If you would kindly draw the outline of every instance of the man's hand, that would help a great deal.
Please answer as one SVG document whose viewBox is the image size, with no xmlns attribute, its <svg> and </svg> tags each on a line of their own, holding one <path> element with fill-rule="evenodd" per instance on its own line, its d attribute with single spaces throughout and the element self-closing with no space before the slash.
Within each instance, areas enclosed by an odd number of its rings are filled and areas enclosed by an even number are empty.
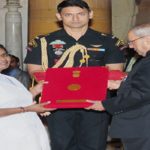
<svg viewBox="0 0 150 150">
<path fill-rule="evenodd" d="M 97 101 L 87 100 L 85 101 L 93 104 L 92 105 L 84 109 L 90 110 L 90 109 L 98 111 L 104 111 L 105 109 L 102 104 L 101 101 Z"/>
<path fill-rule="evenodd" d="M 110 90 L 115 90 L 119 88 L 122 81 L 123 80 L 108 80 L 108 83 L 107 88 Z"/>
</svg>

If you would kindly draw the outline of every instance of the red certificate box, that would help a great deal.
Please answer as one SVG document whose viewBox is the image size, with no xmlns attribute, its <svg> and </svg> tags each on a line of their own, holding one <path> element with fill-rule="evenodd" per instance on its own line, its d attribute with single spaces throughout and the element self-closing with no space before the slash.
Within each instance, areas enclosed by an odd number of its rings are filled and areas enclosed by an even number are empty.
<svg viewBox="0 0 150 150">
<path fill-rule="evenodd" d="M 119 70 L 109 70 L 109 73 L 108 80 L 121 80 L 125 78 L 126 76 L 127 78 L 127 73 L 123 72 Z M 46 72 L 42 71 L 38 71 L 40 72 L 35 72 L 33 75 L 36 81 L 38 81 L 45 80 Z"/>
<path fill-rule="evenodd" d="M 46 72 L 42 71 L 36 71 L 38 72 L 34 72 L 33 75 L 34 79 L 38 82 L 38 81 L 45 80 Z"/>
<path fill-rule="evenodd" d="M 49 81 L 47 82 L 49 83 L 44 85 L 42 94 L 41 98 L 41 102 L 51 101 L 51 103 L 45 107 L 56 108 L 83 108 L 91 105 L 91 103 L 86 102 L 87 99 L 94 100 L 104 100 L 106 96 L 107 89 L 108 75 L 108 69 L 105 67 L 82 67 L 80 68 L 51 68 L 47 69 L 45 79 L 45 81 Z"/>
<path fill-rule="evenodd" d="M 123 80 L 126 76 L 127 78 L 127 73 L 123 72 L 119 70 L 109 70 L 109 75 L 108 80 Z"/>
</svg>

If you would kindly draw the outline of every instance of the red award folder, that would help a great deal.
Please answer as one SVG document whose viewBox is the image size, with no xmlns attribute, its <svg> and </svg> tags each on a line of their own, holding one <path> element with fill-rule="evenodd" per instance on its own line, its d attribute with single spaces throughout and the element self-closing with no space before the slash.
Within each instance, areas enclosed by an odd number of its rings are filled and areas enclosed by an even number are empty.
<svg viewBox="0 0 150 150">
<path fill-rule="evenodd" d="M 33 75 L 33 76 L 37 82 L 38 81 L 45 80 L 46 72 L 42 71 L 36 71 L 38 72 L 34 72 Z"/>
<path fill-rule="evenodd" d="M 109 70 L 109 75 L 108 79 L 111 80 L 123 80 L 126 76 L 127 78 L 127 73 L 123 72 L 119 70 Z"/>
<path fill-rule="evenodd" d="M 109 70 L 108 80 L 121 80 L 125 78 L 126 76 L 127 78 L 127 73 L 123 72 L 119 70 Z M 38 71 L 40 72 L 36 72 L 33 74 L 36 81 L 38 81 L 45 80 L 46 72 L 42 71 Z"/>
<path fill-rule="evenodd" d="M 108 77 L 108 69 L 105 67 L 82 67 L 80 68 L 48 68 L 45 75 L 45 81 L 49 81 L 47 82 L 49 83 L 44 85 L 41 97 L 41 102 L 51 101 L 52 102 L 45 107 L 54 108 L 83 108 L 91 105 L 91 103 L 86 102 L 87 99 L 92 100 L 104 100 L 106 96 Z"/>
</svg>

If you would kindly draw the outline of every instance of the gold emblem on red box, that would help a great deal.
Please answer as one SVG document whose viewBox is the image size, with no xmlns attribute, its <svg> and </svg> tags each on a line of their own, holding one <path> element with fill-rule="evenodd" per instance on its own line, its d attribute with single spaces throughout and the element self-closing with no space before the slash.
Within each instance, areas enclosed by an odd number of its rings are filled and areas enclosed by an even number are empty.
<svg viewBox="0 0 150 150">
<path fill-rule="evenodd" d="M 76 78 L 80 77 L 80 71 L 76 70 L 72 72 L 74 73 L 72 74 L 74 78 Z"/>
<path fill-rule="evenodd" d="M 76 91 L 80 90 L 81 86 L 78 84 L 70 84 L 69 86 L 68 84 L 68 88 L 67 86 L 68 90 L 72 91 Z"/>
</svg>

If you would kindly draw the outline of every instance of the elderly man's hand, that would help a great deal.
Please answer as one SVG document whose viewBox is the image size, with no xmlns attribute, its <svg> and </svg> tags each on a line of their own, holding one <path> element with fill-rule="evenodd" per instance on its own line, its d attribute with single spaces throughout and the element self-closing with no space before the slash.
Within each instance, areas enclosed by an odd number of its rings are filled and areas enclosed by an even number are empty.
<svg viewBox="0 0 150 150">
<path fill-rule="evenodd" d="M 85 100 L 93 105 L 90 106 L 85 108 L 85 109 L 90 110 L 102 111 L 106 110 L 105 109 L 102 104 L 101 101 L 97 101 L 87 100 Z"/>
<path fill-rule="evenodd" d="M 123 80 L 108 80 L 108 83 L 107 88 L 110 90 L 115 90 L 119 88 L 122 81 Z"/>
</svg>

